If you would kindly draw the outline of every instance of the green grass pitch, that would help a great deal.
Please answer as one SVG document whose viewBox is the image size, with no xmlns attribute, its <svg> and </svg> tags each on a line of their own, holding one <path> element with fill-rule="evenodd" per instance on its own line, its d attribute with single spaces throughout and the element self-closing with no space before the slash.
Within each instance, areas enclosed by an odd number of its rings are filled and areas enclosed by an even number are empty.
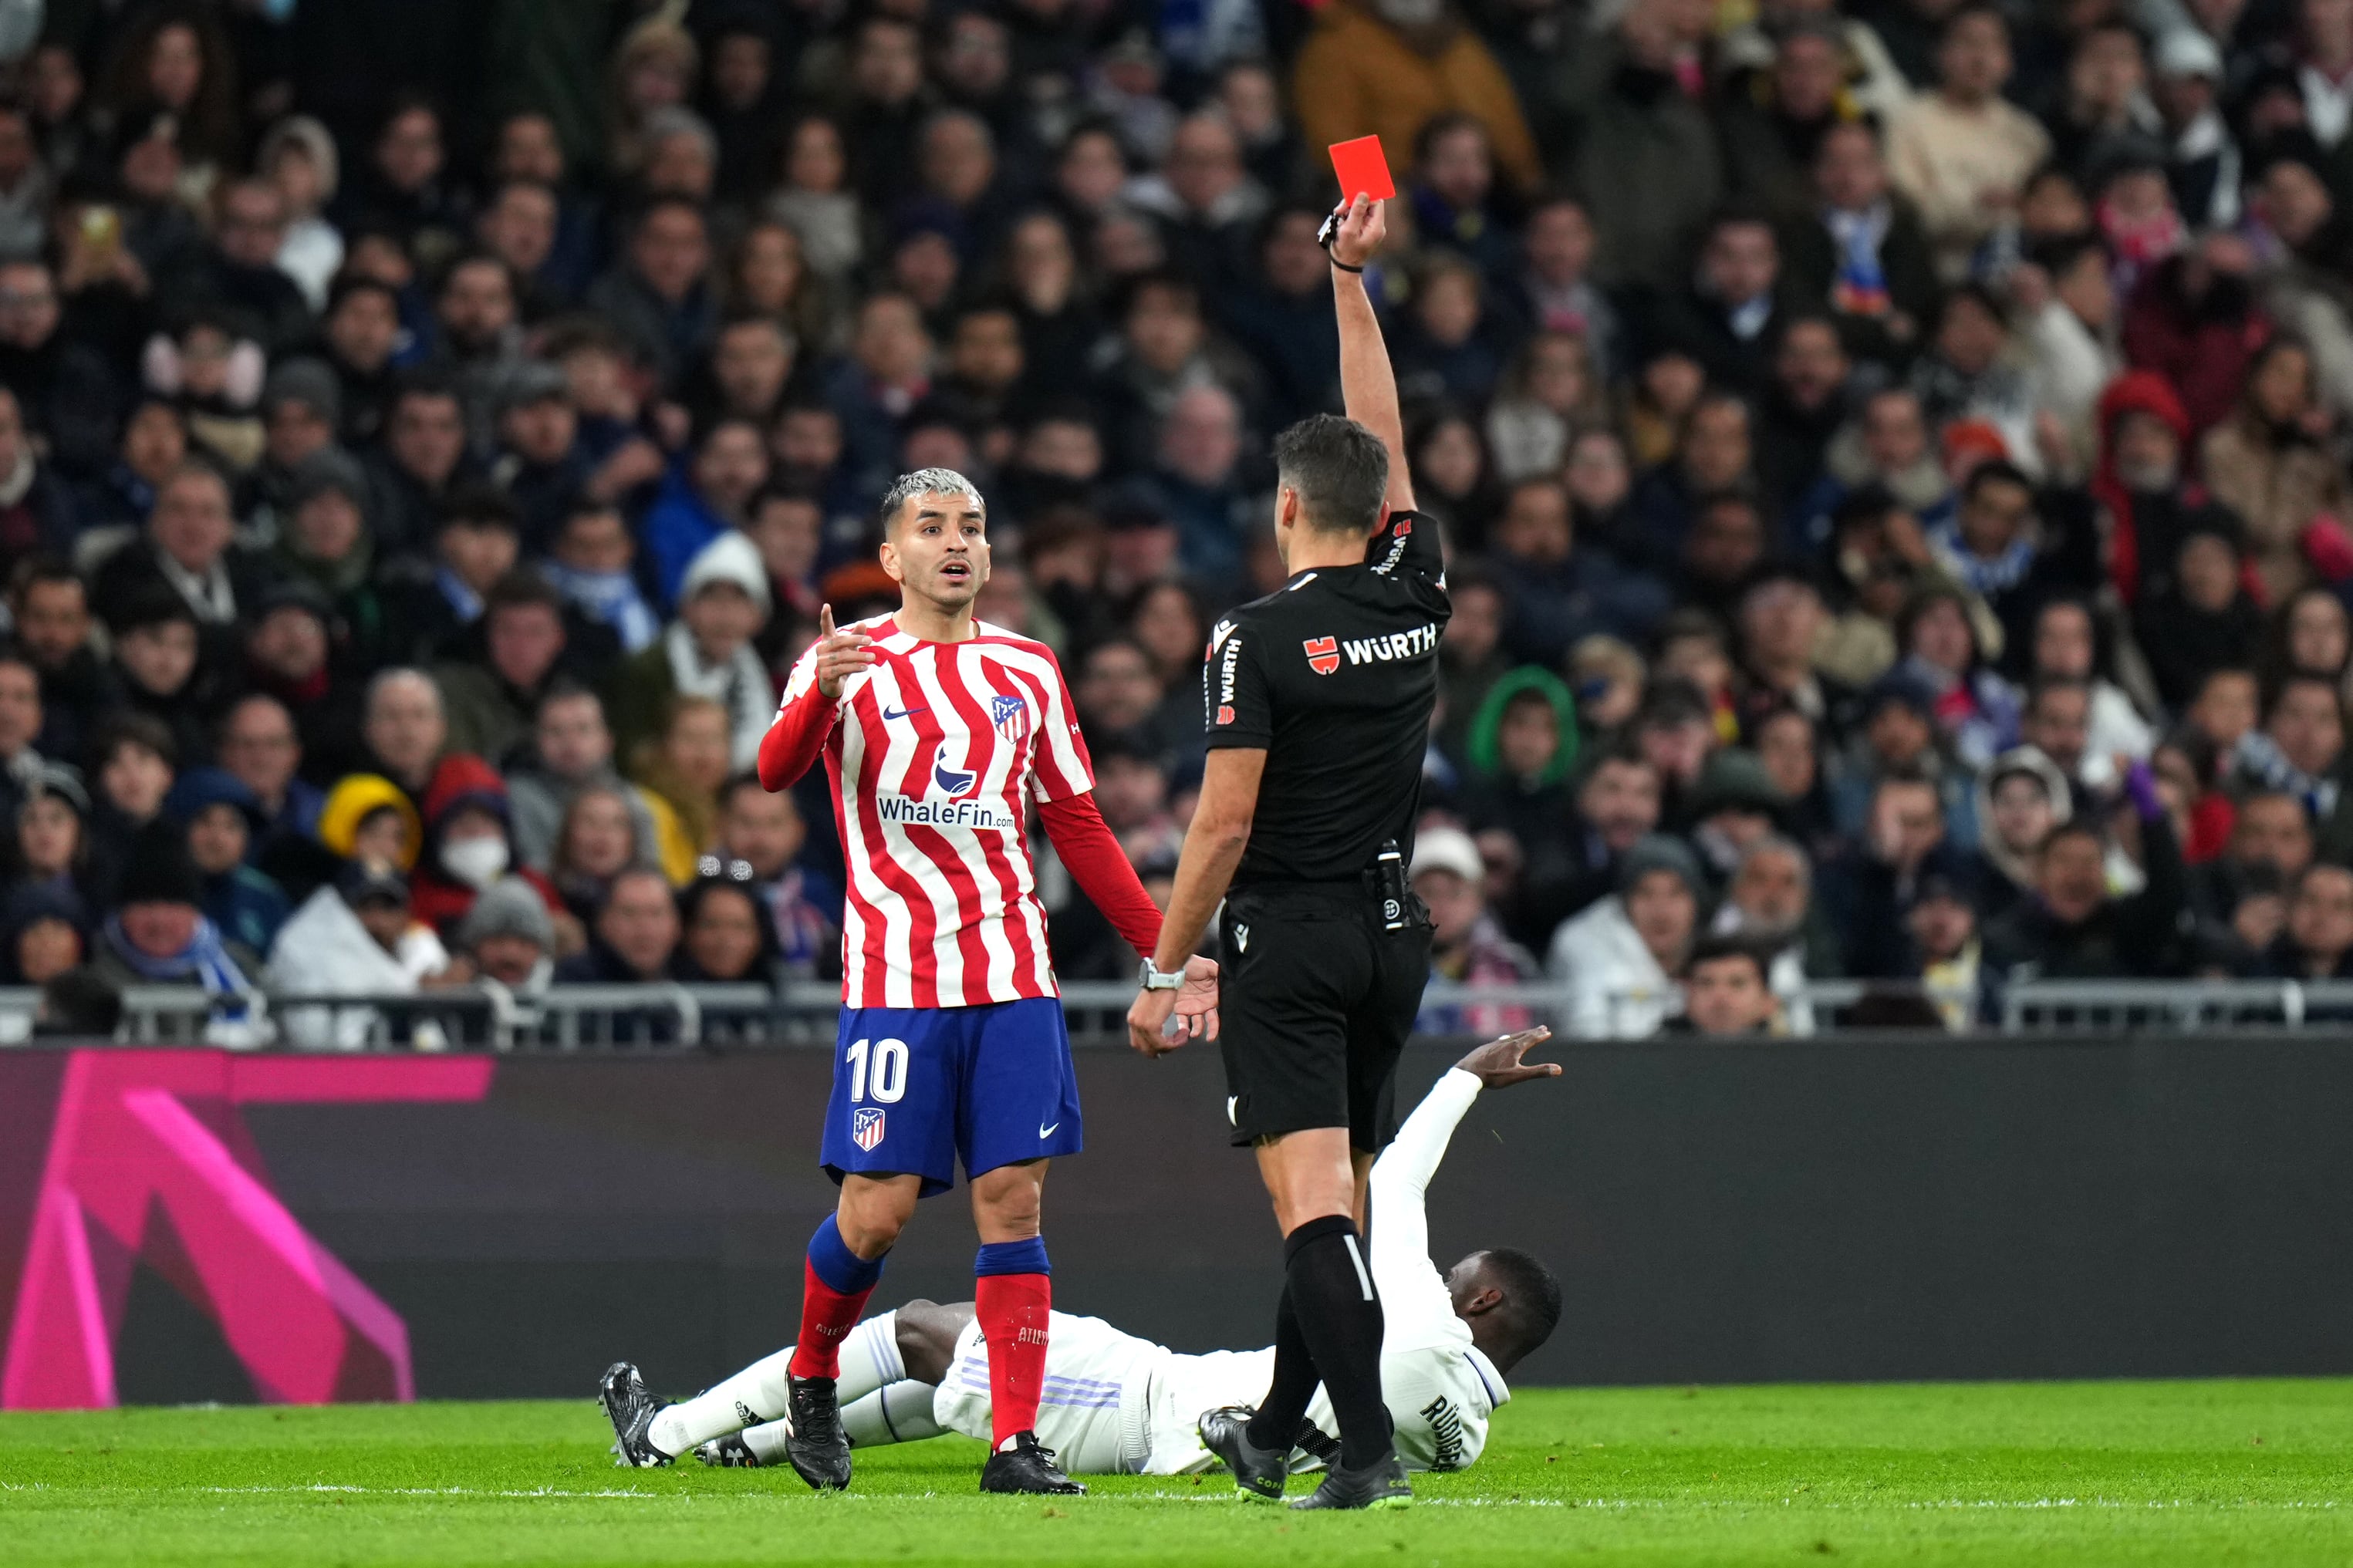
<svg viewBox="0 0 2353 1568">
<path fill-rule="evenodd" d="M 385 1407 L 173 1409 L 0 1416 L 0 1564 L 597 1564 L 1134 1563 L 1225 1564 L 1615 1563 L 2353 1563 L 2353 1382 L 2278 1381 L 1525 1391 L 1500 1414 L 1485 1461 L 1464 1475 L 1419 1478 L 1410 1512 L 1306 1517 L 1235 1500 L 1223 1479 L 1094 1479 L 1092 1496 L 1064 1500 L 983 1499 L 974 1492 L 980 1446 L 955 1438 L 863 1453 L 850 1494 L 814 1497 L 787 1471 L 617 1470 L 604 1451 L 609 1436 L 591 1401 Z"/>
</svg>

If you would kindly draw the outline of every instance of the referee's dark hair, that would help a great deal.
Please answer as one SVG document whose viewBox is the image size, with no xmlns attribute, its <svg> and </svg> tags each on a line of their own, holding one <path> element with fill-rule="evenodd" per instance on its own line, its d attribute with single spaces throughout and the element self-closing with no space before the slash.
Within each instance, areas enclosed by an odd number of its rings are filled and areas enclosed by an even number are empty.
<svg viewBox="0 0 2353 1568">
<path fill-rule="evenodd" d="M 1505 1300 L 1492 1311 L 1502 1320 L 1517 1360 L 1532 1352 L 1549 1338 L 1563 1313 L 1562 1289 L 1556 1278 L 1535 1256 L 1517 1248 L 1489 1248 L 1482 1254 L 1485 1271 Z"/>
<path fill-rule="evenodd" d="M 1366 536 L 1379 523 L 1388 491 L 1389 459 L 1384 444 L 1363 426 L 1341 416 L 1316 414 L 1280 433 L 1273 446 L 1280 484 L 1295 491 L 1301 499 L 1303 524 L 1319 532 Z"/>
</svg>

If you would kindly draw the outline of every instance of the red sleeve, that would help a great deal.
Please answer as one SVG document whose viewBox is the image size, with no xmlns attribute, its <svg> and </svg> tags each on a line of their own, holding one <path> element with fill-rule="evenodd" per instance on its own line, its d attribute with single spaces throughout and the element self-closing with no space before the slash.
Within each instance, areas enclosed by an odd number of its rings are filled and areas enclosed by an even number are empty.
<svg viewBox="0 0 2353 1568">
<path fill-rule="evenodd" d="M 1039 813 L 1054 849 L 1081 889 L 1139 954 L 1149 959 L 1156 948 L 1162 920 L 1089 793 L 1039 802 Z"/>
<path fill-rule="evenodd" d="M 758 775 L 763 787 L 771 793 L 780 792 L 797 781 L 818 759 L 839 715 L 837 700 L 826 698 L 812 682 L 800 691 L 788 695 L 768 733 L 762 739 L 757 760 Z"/>
</svg>

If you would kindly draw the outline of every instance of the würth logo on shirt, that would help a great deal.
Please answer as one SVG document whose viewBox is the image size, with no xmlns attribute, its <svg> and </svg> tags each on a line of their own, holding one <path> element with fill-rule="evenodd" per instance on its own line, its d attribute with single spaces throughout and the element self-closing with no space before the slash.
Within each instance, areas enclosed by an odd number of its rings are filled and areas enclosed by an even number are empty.
<svg viewBox="0 0 2353 1568">
<path fill-rule="evenodd" d="M 1345 644 L 1350 665 L 1361 665 L 1371 662 L 1387 662 L 1419 657 L 1436 651 L 1440 638 L 1439 627 L 1433 622 L 1413 629 L 1365 639 L 1350 639 Z"/>
<path fill-rule="evenodd" d="M 1219 668 L 1217 693 L 1217 723 L 1229 724 L 1234 721 L 1233 706 L 1235 700 L 1238 677 L 1238 664 L 1243 644 L 1238 637 L 1225 641 L 1223 656 Z"/>
<path fill-rule="evenodd" d="M 1303 646 L 1312 669 L 1319 675 L 1330 675 L 1339 668 L 1341 660 L 1336 639 L 1331 637 L 1305 639 Z"/>
</svg>

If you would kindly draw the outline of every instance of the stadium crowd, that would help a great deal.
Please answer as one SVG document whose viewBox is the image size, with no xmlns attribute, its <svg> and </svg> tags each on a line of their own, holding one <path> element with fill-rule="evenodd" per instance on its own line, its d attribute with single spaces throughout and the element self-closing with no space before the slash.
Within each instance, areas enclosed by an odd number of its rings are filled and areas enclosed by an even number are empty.
<svg viewBox="0 0 2353 1568">
<path fill-rule="evenodd" d="M 1377 132 L 1400 185 L 1373 283 L 1407 403 L 1418 497 L 1445 527 L 1454 600 L 1414 879 L 1438 919 L 1443 976 L 1564 983 L 1579 1034 L 1803 1026 L 1807 976 L 1930 980 L 1946 1022 L 2019 976 L 2353 975 L 2353 774 L 2344 721 L 2353 646 L 2353 0 L 1646 1 L 1584 6 L 1546 0 L 6 0 L 0 4 L 0 981 L 46 985 L 77 1018 L 130 983 L 326 992 L 837 976 L 842 868 L 822 778 L 772 797 L 746 772 L 821 601 L 849 620 L 896 603 L 875 558 L 874 500 L 903 468 L 958 468 L 988 496 L 995 565 L 981 613 L 1059 651 L 1085 724 L 1103 814 L 1163 897 L 1200 770 L 1200 658 L 1219 609 L 1282 584 L 1269 525 L 1271 434 L 1336 400 L 1324 144 Z M 1134 956 L 1047 863 L 1061 974 L 1124 978 Z M 1431 1007 L 1432 1026 L 1513 1027 L 1510 1009 Z"/>
</svg>

